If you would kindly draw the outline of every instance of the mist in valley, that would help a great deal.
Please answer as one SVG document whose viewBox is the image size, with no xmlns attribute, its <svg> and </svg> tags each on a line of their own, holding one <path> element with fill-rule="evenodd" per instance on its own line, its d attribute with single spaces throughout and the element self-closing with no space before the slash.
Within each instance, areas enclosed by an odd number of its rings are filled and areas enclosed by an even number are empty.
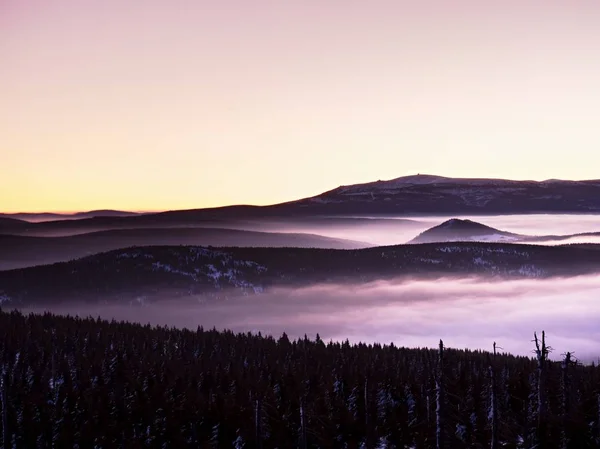
<svg viewBox="0 0 600 449">
<path fill-rule="evenodd" d="M 102 251 L 137 245 L 189 245 L 212 246 L 256 246 L 337 248 L 350 249 L 373 246 L 399 245 L 409 242 L 422 232 L 452 218 L 469 219 L 500 230 L 530 236 L 559 236 L 590 232 L 600 232 L 600 215 L 506 215 L 502 216 L 464 216 L 372 217 L 291 217 L 276 219 L 201 221 L 194 224 L 172 224 L 162 227 L 141 226 L 136 228 L 132 225 L 115 228 L 98 226 L 81 228 L 68 226 L 72 221 L 56 228 L 41 230 L 14 231 L 14 235 L 0 235 L 0 269 L 9 269 L 68 260 Z M 600 236 L 575 236 L 571 238 L 529 243 L 554 244 L 581 243 L 600 243 Z"/>
<path fill-rule="evenodd" d="M 285 232 L 317 234 L 325 237 L 365 242 L 374 246 L 394 245 L 406 243 L 422 232 L 451 218 L 468 219 L 503 231 L 532 236 L 555 235 L 567 235 L 588 232 L 600 232 L 600 215 L 566 214 L 525 214 L 523 215 L 472 215 L 432 216 L 362 217 L 350 217 L 331 219 L 317 219 L 305 222 L 274 222 L 270 221 L 239 224 L 232 225 L 240 229 L 260 230 L 271 232 Z M 552 244 L 579 243 L 600 243 L 600 238 L 592 237 L 576 237 L 571 241 L 561 240 L 547 243 Z"/>
<path fill-rule="evenodd" d="M 560 358 L 565 351 L 571 351 L 582 361 L 594 361 L 600 356 L 598 345 L 600 338 L 600 303 L 598 299 L 600 280 L 600 275 L 550 280 L 485 281 L 477 278 L 447 279 L 436 281 L 390 281 L 356 285 L 321 285 L 308 288 L 273 290 L 266 294 L 227 300 L 207 300 L 201 303 L 197 299 L 175 300 L 167 298 L 147 305 L 81 305 L 58 306 L 47 309 L 23 309 L 24 313 L 47 310 L 62 314 L 89 316 L 194 329 L 198 326 L 272 335 L 277 338 L 285 331 L 292 339 L 308 335 L 313 340 L 318 333 L 323 340 L 378 343 L 410 347 L 434 347 L 441 337 L 448 347 L 490 350 L 494 341 L 508 353 L 531 356 L 533 347 L 531 341 L 534 331 L 545 330 L 550 345 L 555 349 L 551 357 Z"/>
<path fill-rule="evenodd" d="M 580 244 L 600 244 L 600 235 L 598 236 L 575 236 L 567 238 L 545 240 L 540 242 L 534 242 L 536 241 L 528 242 L 522 242 L 528 244 L 537 244 L 549 246 L 559 245 Z M 520 242 L 514 242 L 517 243 L 522 243 Z"/>
<path fill-rule="evenodd" d="M 407 347 L 434 346 L 441 337 L 451 347 L 489 350 L 495 340 L 507 352 L 531 356 L 533 330 L 546 331 L 556 359 L 565 351 L 573 351 L 580 359 L 595 360 L 600 354 L 597 344 L 600 339 L 600 303 L 598 299 L 600 280 L 599 275 L 564 279 L 491 281 L 474 278 L 446 279 L 434 282 L 421 280 L 388 281 L 357 285 L 323 285 L 301 288 L 271 290 L 263 294 L 224 301 L 168 298 L 142 306 L 76 304 L 52 307 L 52 312 L 96 316 L 178 327 L 230 329 L 237 332 L 260 332 L 278 337 L 284 332 L 293 338 L 319 335 L 325 340 L 390 343 Z M 423 231 L 450 218 L 467 218 L 504 231 L 528 235 L 561 235 L 600 231 L 600 215 L 511 215 L 507 216 L 486 216 L 386 218 L 345 217 L 292 220 L 232 222 L 229 228 L 272 233 L 308 233 L 331 238 L 356 240 L 374 245 L 391 245 L 405 243 Z M 600 237 L 582 236 L 540 243 L 546 245 L 577 243 L 600 243 Z M 38 249 L 30 248 L 22 265 L 39 263 L 42 256 L 39 242 L 35 242 Z M 235 242 L 241 246 L 253 246 L 251 234 L 247 242 L 241 237 Z M 7 263 L 16 264 L 14 254 L 4 253 Z M 185 232 L 177 233 L 177 244 L 185 244 Z M 62 244 L 63 259 L 68 259 L 71 250 Z M 285 235 L 278 235 L 278 244 L 286 247 Z M 49 246 L 50 253 L 60 254 Z M 26 309 L 38 312 L 44 309 Z"/>
</svg>

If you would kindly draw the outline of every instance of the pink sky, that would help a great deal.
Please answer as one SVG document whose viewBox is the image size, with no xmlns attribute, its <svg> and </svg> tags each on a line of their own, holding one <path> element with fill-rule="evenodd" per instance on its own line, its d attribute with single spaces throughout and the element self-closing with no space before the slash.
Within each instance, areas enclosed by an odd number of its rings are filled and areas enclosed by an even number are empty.
<svg viewBox="0 0 600 449">
<path fill-rule="evenodd" d="M 521 179 L 598 178 L 600 162 L 600 4 L 596 1 L 396 1 L 316 0 L 290 1 L 242 0 L 196 1 L 120 0 L 0 0 L 0 211 L 78 210 L 109 208 L 148 210 L 199 207 L 237 203 L 268 204 L 312 195 L 345 184 L 391 178 L 419 172 L 453 176 L 489 176 Z"/>
</svg>

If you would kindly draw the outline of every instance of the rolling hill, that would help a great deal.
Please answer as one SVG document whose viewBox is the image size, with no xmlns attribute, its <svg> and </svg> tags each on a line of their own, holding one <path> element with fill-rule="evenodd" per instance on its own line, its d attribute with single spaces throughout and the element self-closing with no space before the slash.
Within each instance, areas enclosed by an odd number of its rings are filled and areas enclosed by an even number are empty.
<svg viewBox="0 0 600 449">
<path fill-rule="evenodd" d="M 590 232 L 561 235 L 541 235 L 535 236 L 514 233 L 503 231 L 471 220 L 454 218 L 426 230 L 413 239 L 408 242 L 409 244 L 443 242 L 464 241 L 487 242 L 539 243 L 567 241 L 571 239 L 590 237 L 600 237 L 600 232 Z"/>
<path fill-rule="evenodd" d="M 350 230 L 363 228 L 367 223 L 374 232 L 387 232 L 405 229 L 422 229 L 424 223 L 418 220 L 405 218 L 399 219 L 364 217 L 330 216 L 324 215 L 313 216 L 307 215 L 302 216 L 292 215 L 288 216 L 262 215 L 260 210 L 253 209 L 250 215 L 243 216 L 245 208 L 236 216 L 235 207 L 230 207 L 222 218 L 211 209 L 180 211 L 131 217 L 99 217 L 88 219 L 51 221 L 32 223 L 18 220 L 4 230 L 0 229 L 0 233 L 23 236 L 52 237 L 61 237 L 101 231 L 124 229 L 180 229 L 191 228 L 234 229 L 261 232 L 320 234 L 323 230 L 340 229 Z"/>
<path fill-rule="evenodd" d="M 27 226 L 28 223 L 22 220 L 18 219 L 0 216 L 0 232 L 9 232 L 22 229 Z"/>
<path fill-rule="evenodd" d="M 38 222 L 58 220 L 69 220 L 98 217 L 116 217 L 135 216 L 140 215 L 140 213 L 125 211 L 105 209 L 106 210 L 95 210 L 83 212 L 79 212 L 70 214 L 64 213 L 52 213 L 48 212 L 36 213 L 0 213 L 0 217 L 5 218 L 9 218 L 33 222 Z"/>
<path fill-rule="evenodd" d="M 204 295 L 224 297 L 259 293 L 274 287 L 289 287 L 306 286 L 322 283 L 361 283 L 385 279 L 437 278 L 447 276 L 465 276 L 476 275 L 491 278 L 541 278 L 579 275 L 600 272 L 600 246 L 590 245 L 546 246 L 513 244 L 455 242 L 384 247 L 350 250 L 285 248 L 234 248 L 216 249 L 188 246 L 159 246 L 122 249 L 99 254 L 68 262 L 0 272 L 0 302 L 23 305 L 62 301 L 129 301 Z"/>
<path fill-rule="evenodd" d="M 335 239 L 312 234 L 292 233 L 258 232 L 232 229 L 198 228 L 142 228 L 140 229 L 120 229 L 94 232 L 63 237 L 37 237 L 0 234 L 0 270 L 5 270 L 65 261 L 111 250 L 134 246 L 163 245 L 228 246 L 322 248 L 345 249 L 354 249 L 372 246 L 367 243 L 343 239 Z"/>
<path fill-rule="evenodd" d="M 444 222 L 423 232 L 408 243 L 426 243 L 439 242 L 462 241 L 473 241 L 510 242 L 519 241 L 523 236 L 516 234 L 499 230 L 467 219 L 463 220 L 454 218 Z"/>
</svg>

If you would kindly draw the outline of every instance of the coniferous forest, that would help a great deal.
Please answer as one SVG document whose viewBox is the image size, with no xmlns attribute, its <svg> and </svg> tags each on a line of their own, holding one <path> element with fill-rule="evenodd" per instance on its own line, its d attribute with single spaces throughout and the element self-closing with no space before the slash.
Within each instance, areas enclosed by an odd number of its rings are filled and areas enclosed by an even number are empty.
<svg viewBox="0 0 600 449">
<path fill-rule="evenodd" d="M 581 366 L 571 354 L 565 354 L 562 362 L 549 361 L 551 349 L 544 333 L 534 336 L 531 358 L 497 354 L 490 341 L 490 352 L 445 349 L 441 340 L 437 349 L 405 349 L 392 346 L 324 342 L 320 338 L 291 340 L 285 334 L 277 338 L 201 329 L 188 330 L 101 320 L 0 311 L 1 423 L 1 448 L 302 448 L 515 448 L 577 449 L 600 447 L 600 371 L 596 366 Z"/>
</svg>

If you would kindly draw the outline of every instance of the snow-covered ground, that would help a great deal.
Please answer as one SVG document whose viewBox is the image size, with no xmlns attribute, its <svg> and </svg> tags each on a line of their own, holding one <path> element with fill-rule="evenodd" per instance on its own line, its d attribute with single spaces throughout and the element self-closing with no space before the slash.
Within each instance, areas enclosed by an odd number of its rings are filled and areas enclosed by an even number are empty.
<svg viewBox="0 0 600 449">
<path fill-rule="evenodd" d="M 348 186 L 342 186 L 337 193 L 346 194 L 357 194 L 375 191 L 379 192 L 387 190 L 392 191 L 412 186 L 436 184 L 459 185 L 463 186 L 463 191 L 472 190 L 480 186 L 498 186 L 498 189 L 504 189 L 511 185 L 517 185 L 518 181 L 514 181 L 498 179 L 476 178 L 451 178 L 440 176 L 424 174 L 413 175 L 405 176 L 389 180 L 365 183 Z"/>
<path fill-rule="evenodd" d="M 494 234 L 484 235 L 471 238 L 470 241 L 487 242 L 503 242 L 508 243 L 513 242 L 518 240 L 518 237 L 507 236 L 495 233 Z"/>
<path fill-rule="evenodd" d="M 0 306 L 5 303 L 7 303 L 12 299 L 9 296 L 3 293 L 0 293 Z"/>
</svg>

